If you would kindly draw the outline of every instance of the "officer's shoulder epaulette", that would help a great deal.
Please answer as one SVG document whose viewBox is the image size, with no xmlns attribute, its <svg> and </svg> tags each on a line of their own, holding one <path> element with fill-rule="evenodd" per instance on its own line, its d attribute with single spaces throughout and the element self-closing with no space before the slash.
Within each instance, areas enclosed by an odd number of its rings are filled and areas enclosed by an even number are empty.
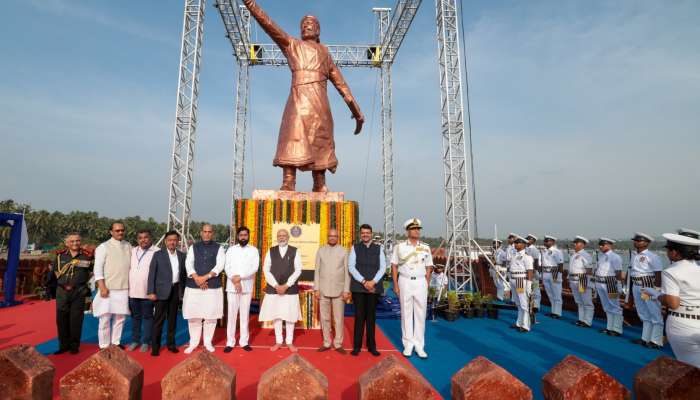
<svg viewBox="0 0 700 400">
<path fill-rule="evenodd" d="M 425 242 L 419 241 L 419 245 L 421 245 L 421 246 L 429 248 L 430 246 L 429 244 Z"/>
</svg>

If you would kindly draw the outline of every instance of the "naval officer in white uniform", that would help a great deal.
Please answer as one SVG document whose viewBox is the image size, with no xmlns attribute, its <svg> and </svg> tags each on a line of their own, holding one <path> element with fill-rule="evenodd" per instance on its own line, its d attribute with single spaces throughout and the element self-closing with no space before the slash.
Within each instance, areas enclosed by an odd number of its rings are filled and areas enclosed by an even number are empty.
<svg viewBox="0 0 700 400">
<path fill-rule="evenodd" d="M 532 281 L 532 285 L 534 312 L 536 312 L 540 308 L 541 296 L 540 279 L 541 281 L 541 253 L 536 244 L 538 239 L 534 234 L 528 234 L 525 238 L 528 243 L 525 252 L 533 258 L 533 269 L 534 275 Z"/>
<path fill-rule="evenodd" d="M 512 327 L 518 329 L 520 333 L 530 331 L 530 322 L 529 297 L 532 293 L 532 281 L 534 274 L 533 268 L 534 264 L 533 258 L 527 252 L 526 246 L 527 242 L 524 238 L 517 236 L 514 241 L 514 247 L 516 251 L 511 260 L 509 265 L 511 290 L 513 294 L 513 298 L 518 311 L 517 323 Z"/>
<path fill-rule="evenodd" d="M 592 275 L 592 258 L 585 248 L 589 240 L 581 236 L 576 236 L 573 241 L 575 248 L 575 253 L 570 256 L 568 273 L 569 285 L 578 308 L 578 320 L 574 324 L 580 327 L 591 327 L 594 314 L 594 306 L 592 300 L 592 289 L 590 279 Z"/>
<path fill-rule="evenodd" d="M 600 251 L 597 264 L 594 274 L 595 288 L 603 308 L 606 314 L 607 324 L 606 328 L 599 332 L 613 336 L 618 336 L 622 334 L 623 328 L 623 313 L 619 300 L 622 289 L 622 258 L 611 249 L 615 241 L 608 238 L 599 238 L 599 244 Z"/>
<path fill-rule="evenodd" d="M 661 282 L 662 263 L 659 257 L 647 248 L 654 239 L 645 233 L 637 232 L 632 239 L 637 252 L 632 252 L 631 272 L 632 291 L 637 312 L 643 324 L 642 337 L 632 342 L 651 348 L 660 349 L 663 345 L 663 319 L 661 311 L 661 304 L 655 299 L 642 294 L 641 288 L 654 288 L 659 289 Z"/>
<path fill-rule="evenodd" d="M 551 313 L 545 314 L 557 320 L 561 317 L 563 300 L 562 299 L 563 265 L 564 261 L 563 252 L 556 247 L 556 238 L 549 235 L 544 235 L 544 241 L 545 249 L 541 252 L 542 258 L 542 276 L 543 284 L 551 305 Z"/>
<path fill-rule="evenodd" d="M 686 228 L 681 228 L 676 232 L 680 235 L 689 237 L 697 239 L 700 239 L 700 231 L 690 229 Z M 700 265 L 700 257 L 696 260 L 696 264 Z M 699 250 L 699 256 L 700 256 L 700 252 Z"/>
<path fill-rule="evenodd" d="M 496 288 L 497 294 L 496 296 L 498 300 L 503 301 L 504 299 L 505 282 L 507 269 L 506 266 L 506 251 L 501 247 L 502 241 L 497 239 L 492 242 L 492 246 L 494 257 L 494 262 L 495 268 L 491 269 L 490 272 Z"/>
<path fill-rule="evenodd" d="M 405 357 L 410 357 L 414 350 L 420 358 L 428 358 L 424 348 L 424 339 L 428 286 L 434 265 L 430 248 L 426 243 L 420 241 L 421 220 L 414 218 L 405 222 L 404 227 L 407 232 L 408 239 L 395 245 L 392 253 L 391 264 L 394 289 L 399 298 L 401 308 L 403 353 Z"/>
<path fill-rule="evenodd" d="M 662 287 L 660 291 L 650 288 L 643 288 L 642 291 L 669 309 L 666 325 L 666 334 L 674 354 L 678 360 L 694 366 L 700 369 L 700 267 L 696 263 L 700 246 L 700 240 L 696 238 L 682 235 L 668 233 L 663 235 L 667 242 L 666 246 L 668 259 L 673 263 L 662 272 Z"/>
</svg>

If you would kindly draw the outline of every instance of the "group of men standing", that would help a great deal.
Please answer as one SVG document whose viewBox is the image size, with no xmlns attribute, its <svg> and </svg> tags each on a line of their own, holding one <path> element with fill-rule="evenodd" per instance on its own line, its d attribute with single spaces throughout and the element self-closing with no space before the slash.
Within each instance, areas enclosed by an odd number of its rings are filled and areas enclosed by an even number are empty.
<svg viewBox="0 0 700 400">
<path fill-rule="evenodd" d="M 152 357 L 160 353 L 163 326 L 167 318 L 166 347 L 171 352 L 178 353 L 175 338 L 177 314 L 181 300 L 183 318 L 187 320 L 190 340 L 184 352 L 189 355 L 202 342 L 206 351 L 215 352 L 212 342 L 217 321 L 223 317 L 224 290 L 228 307 L 226 353 L 231 352 L 236 344 L 237 325 L 241 325 L 237 344 L 245 351 L 252 351 L 249 341 L 249 316 L 255 277 L 260 263 L 260 251 L 249 243 L 250 230 L 243 226 L 237 229 L 235 243 L 226 250 L 213 240 L 214 232 L 211 224 L 202 225 L 201 240 L 190 246 L 186 254 L 180 251 L 180 236 L 175 230 L 165 233 L 163 250 L 153 246 L 151 233 L 145 230 L 137 232 L 137 247 L 132 247 L 125 239 L 125 225 L 116 221 L 110 228 L 111 238 L 95 249 L 94 260 L 82 250 L 80 234 L 72 233 L 65 237 L 66 251 L 58 254 L 54 271 L 57 281 L 57 323 L 60 346 L 56 354 L 78 352 L 86 297 L 90 295 L 88 283 L 93 273 L 97 290 L 92 303 L 92 314 L 99 319 L 98 342 L 100 349 L 112 345 L 133 351 L 147 352 L 150 348 Z M 372 227 L 364 223 L 360 228 L 360 240 L 348 252 L 340 243 L 337 229 L 329 229 L 326 244 L 318 249 L 315 266 L 314 295 L 319 302 L 323 344 L 317 351 L 334 350 L 344 355 L 343 341 L 345 304 L 352 298 L 355 308 L 352 356 L 360 353 L 364 337 L 367 351 L 379 357 L 375 336 L 376 305 L 383 292 L 386 258 L 383 246 L 372 241 Z M 421 221 L 412 218 L 405 225 L 409 239 L 394 246 L 391 261 L 393 285 L 401 305 L 403 354 L 408 357 L 414 352 L 425 359 L 424 336 L 428 286 L 433 263 L 430 248 L 420 240 Z M 270 248 L 264 257 L 262 269 L 266 282 L 258 320 L 272 322 L 276 343 L 269 349 L 274 352 L 284 345 L 294 353 L 294 327 L 301 318 L 298 281 L 302 271 L 300 251 L 289 243 L 289 232 L 281 228 L 277 233 L 277 245 Z M 132 319 L 132 341 L 127 347 L 121 344 L 122 331 L 128 314 Z M 223 271 L 227 279 L 220 278 Z"/>
<path fill-rule="evenodd" d="M 585 249 L 590 241 L 581 235 L 573 239 L 574 251 L 569 257 L 568 270 L 564 270 L 564 253 L 556 247 L 557 238 L 548 235 L 544 237 L 544 247 L 541 251 L 536 245 L 538 238 L 531 234 L 524 237 L 511 233 L 508 237 L 508 244 L 503 249 L 499 240 L 494 241 L 495 268 L 492 272 L 497 289 L 497 297 L 502 300 L 506 299 L 507 293 L 505 282 L 508 278 L 512 300 L 518 308 L 518 320 L 513 327 L 525 333 L 531 329 L 530 317 L 540 306 L 540 280 L 550 301 L 551 312 L 546 315 L 556 319 L 562 318 L 562 283 L 566 279 L 578 309 L 578 319 L 574 322 L 578 327 L 591 328 L 594 315 L 593 292 L 597 295 L 606 314 L 607 326 L 600 332 L 613 336 L 620 336 L 623 331 L 623 312 L 619 297 L 627 293 L 626 277 L 623 273 L 621 257 L 613 251 L 615 240 L 603 237 L 598 242 L 597 262 Z M 659 257 L 648 249 L 654 237 L 638 231 L 632 238 L 635 249 L 631 254 L 629 280 L 637 312 L 643 324 L 642 336 L 634 342 L 652 348 L 661 348 L 663 344 L 663 321 L 660 302 L 644 294 L 644 288 L 658 288 L 661 284 L 662 263 Z"/>
</svg>

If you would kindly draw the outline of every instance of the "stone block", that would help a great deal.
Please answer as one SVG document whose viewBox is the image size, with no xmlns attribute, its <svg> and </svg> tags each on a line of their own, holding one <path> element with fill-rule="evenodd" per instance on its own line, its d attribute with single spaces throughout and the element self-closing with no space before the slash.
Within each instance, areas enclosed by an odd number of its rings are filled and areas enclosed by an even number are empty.
<svg viewBox="0 0 700 400">
<path fill-rule="evenodd" d="M 259 380 L 257 390 L 257 400 L 287 400 L 291 399 L 300 400 L 320 400 L 328 398 L 328 382 L 326 376 L 306 360 L 297 354 L 294 354 L 276 364 L 262 374 Z"/>
<path fill-rule="evenodd" d="M 530 400 L 533 398 L 531 389 L 500 366 L 492 362 L 484 357 L 480 356 L 475 358 L 452 376 L 451 383 L 451 391 L 452 399 L 465 400 L 475 400 L 479 399 L 498 400 Z"/>
<path fill-rule="evenodd" d="M 417 371 L 398 360 L 395 356 L 390 355 L 378 363 L 359 377 L 360 400 L 381 400 L 390 399 L 413 400 L 423 400 L 433 398 L 432 387 Z"/>
<path fill-rule="evenodd" d="M 606 400 L 627 399 L 631 398 L 631 393 L 620 383 L 597 366 L 574 356 L 569 355 L 545 374 L 543 378 L 543 395 L 546 400 L 572 400 L 585 399 Z"/>
<path fill-rule="evenodd" d="M 185 359 L 170 370 L 161 381 L 162 399 L 167 400 L 204 399 L 236 400 L 236 371 L 220 359 L 205 350 Z"/>
<path fill-rule="evenodd" d="M 636 399 L 641 400 L 673 400 L 700 399 L 700 369 L 667 356 L 660 356 L 638 371 L 634 380 L 634 391 Z"/>
<path fill-rule="evenodd" d="M 110 399 L 119 400 L 137 400 L 142 398 L 142 391 L 144 379 L 143 367 L 127 355 L 125 351 L 116 346 L 111 346 L 98 352 L 87 359 L 61 378 L 60 383 L 60 394 L 62 400 L 106 400 Z"/>
<path fill-rule="evenodd" d="M 24 344 L 9 347 L 0 351 L 0 398 L 23 399 L 29 400 L 52 399 L 53 395 L 53 381 L 55 373 L 55 368 L 53 364 L 48 358 L 36 351 L 34 347 Z"/>
</svg>

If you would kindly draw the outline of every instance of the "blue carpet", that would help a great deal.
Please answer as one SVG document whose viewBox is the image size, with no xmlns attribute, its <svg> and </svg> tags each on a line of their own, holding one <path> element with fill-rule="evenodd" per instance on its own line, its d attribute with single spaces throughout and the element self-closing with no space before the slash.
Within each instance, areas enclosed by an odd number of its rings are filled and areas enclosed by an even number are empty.
<svg viewBox="0 0 700 400">
<path fill-rule="evenodd" d="M 595 320 L 592 328 L 580 328 L 573 325 L 577 318 L 573 313 L 565 313 L 562 319 L 556 320 L 543 316 L 548 309 L 544 306 L 538 317 L 539 323 L 528 333 L 520 333 L 508 327 L 516 321 L 517 313 L 511 310 L 500 310 L 499 319 L 460 319 L 454 322 L 448 322 L 442 319 L 426 322 L 426 352 L 430 355 L 426 361 L 415 356 L 411 357 L 411 362 L 445 398 L 450 398 L 450 378 L 455 373 L 476 356 L 484 356 L 504 368 L 531 388 L 535 399 L 542 399 L 542 376 L 567 355 L 571 354 L 597 365 L 631 390 L 635 373 L 646 364 L 662 354 L 673 355 L 668 344 L 662 351 L 647 349 L 629 341 L 641 337 L 641 329 L 636 327 L 625 327 L 624 336 L 613 337 L 597 332 L 605 327 L 605 321 Z M 376 321 L 385 334 L 398 349 L 402 351 L 400 320 L 385 319 Z"/>
<path fill-rule="evenodd" d="M 81 343 L 98 343 L 97 333 L 98 327 L 98 319 L 89 314 L 85 314 L 82 331 Z M 187 322 L 182 317 L 181 312 L 178 312 L 178 318 L 176 326 L 176 335 L 175 339 L 178 346 L 185 344 L 189 341 L 189 336 L 187 326 Z M 57 338 L 45 342 L 36 346 L 37 351 L 46 355 L 50 354 L 58 350 L 59 344 Z M 130 344 L 132 336 L 132 319 L 128 316 L 124 325 L 121 342 L 126 345 Z M 163 326 L 162 341 L 165 347 L 167 319 Z"/>
</svg>

